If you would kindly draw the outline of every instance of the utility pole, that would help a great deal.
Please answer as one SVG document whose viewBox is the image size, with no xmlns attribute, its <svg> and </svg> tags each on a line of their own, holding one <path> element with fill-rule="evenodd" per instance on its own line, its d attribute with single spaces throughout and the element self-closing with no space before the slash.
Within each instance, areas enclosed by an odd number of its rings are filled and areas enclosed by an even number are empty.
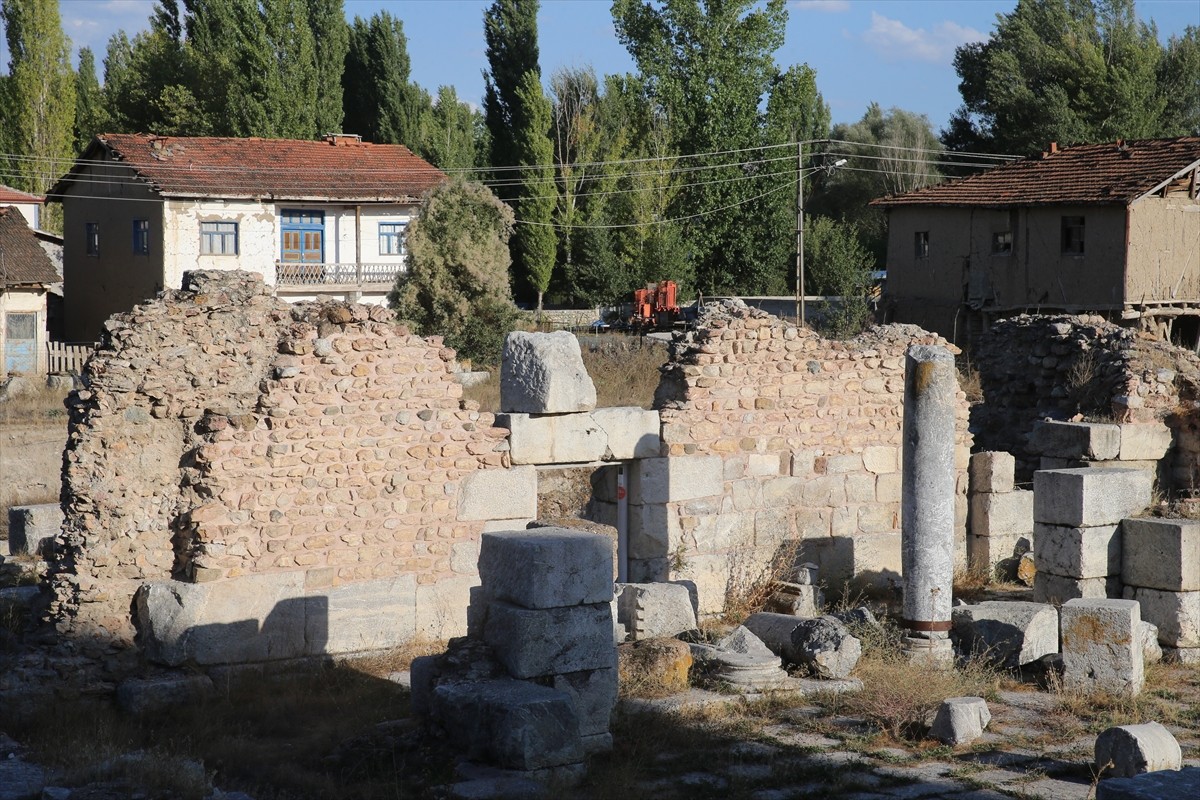
<svg viewBox="0 0 1200 800">
<path fill-rule="evenodd" d="M 795 263 L 796 275 L 796 317 L 800 327 L 805 327 L 804 290 L 803 223 L 803 143 L 798 140 L 797 145 L 797 209 L 796 232 L 796 259 Z"/>
</svg>

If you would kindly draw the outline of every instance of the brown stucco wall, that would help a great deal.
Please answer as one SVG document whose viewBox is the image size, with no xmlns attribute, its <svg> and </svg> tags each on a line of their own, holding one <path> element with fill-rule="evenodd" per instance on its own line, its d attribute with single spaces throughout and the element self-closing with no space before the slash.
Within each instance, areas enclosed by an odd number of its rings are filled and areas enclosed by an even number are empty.
<svg viewBox="0 0 1200 800">
<path fill-rule="evenodd" d="M 1129 263 L 1125 285 L 1127 302 L 1135 303 L 1146 300 L 1200 301 L 1200 201 L 1191 200 L 1184 196 L 1172 196 L 1167 198 L 1147 197 L 1130 207 L 1130 238 Z"/>
</svg>

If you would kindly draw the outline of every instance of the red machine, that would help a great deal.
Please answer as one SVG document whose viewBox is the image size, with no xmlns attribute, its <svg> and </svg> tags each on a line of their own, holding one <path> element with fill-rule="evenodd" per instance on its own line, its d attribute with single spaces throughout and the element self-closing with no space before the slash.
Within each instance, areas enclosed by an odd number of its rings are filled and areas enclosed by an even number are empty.
<svg viewBox="0 0 1200 800">
<path fill-rule="evenodd" d="M 647 284 L 645 288 L 634 291 L 633 313 L 630 319 L 631 328 L 643 330 L 670 329 L 681 317 L 681 310 L 677 301 L 677 285 L 675 281 L 665 280 Z"/>
</svg>

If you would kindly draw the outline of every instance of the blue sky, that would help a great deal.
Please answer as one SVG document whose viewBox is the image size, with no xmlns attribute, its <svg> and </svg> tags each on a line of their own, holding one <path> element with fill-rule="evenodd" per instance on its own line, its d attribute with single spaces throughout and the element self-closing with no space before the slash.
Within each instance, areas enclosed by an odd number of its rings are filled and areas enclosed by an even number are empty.
<svg viewBox="0 0 1200 800">
<path fill-rule="evenodd" d="M 1011 12 L 1016 0 L 790 0 L 786 43 L 775 56 L 781 66 L 806 62 L 817 71 L 818 86 L 830 106 L 834 122 L 856 121 L 872 101 L 928 115 L 936 130 L 944 125 L 960 101 L 952 61 L 955 46 L 988 37 L 998 13 Z M 454 85 L 462 99 L 478 104 L 483 92 L 482 72 L 486 64 L 481 18 L 489 0 L 345 0 L 347 16 L 368 17 L 383 7 L 403 20 L 409 43 L 413 80 L 432 92 L 441 84 Z M 611 18 L 609 0 L 542 0 L 538 23 L 543 75 L 561 66 L 592 65 L 598 73 L 633 71 L 633 63 L 617 40 Z M 62 23 L 75 48 L 90 46 L 101 62 L 108 38 L 121 27 L 130 35 L 146 27 L 153 0 L 61 0 Z M 1138 15 L 1156 23 L 1161 39 L 1182 32 L 1187 25 L 1200 25 L 1200 0 L 1137 0 Z M 7 69 L 7 52 L 0 43 L 0 60 Z"/>
</svg>

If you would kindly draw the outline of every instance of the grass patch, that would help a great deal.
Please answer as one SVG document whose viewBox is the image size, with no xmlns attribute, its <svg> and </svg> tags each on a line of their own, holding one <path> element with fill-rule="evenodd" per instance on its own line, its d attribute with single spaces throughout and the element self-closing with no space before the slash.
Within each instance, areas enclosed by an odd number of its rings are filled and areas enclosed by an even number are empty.
<svg viewBox="0 0 1200 800">
<path fill-rule="evenodd" d="M 19 425 L 52 421 L 65 419 L 66 413 L 64 402 L 67 392 L 37 385 L 27 393 L 22 393 L 0 402 L 0 425 Z"/>
</svg>

